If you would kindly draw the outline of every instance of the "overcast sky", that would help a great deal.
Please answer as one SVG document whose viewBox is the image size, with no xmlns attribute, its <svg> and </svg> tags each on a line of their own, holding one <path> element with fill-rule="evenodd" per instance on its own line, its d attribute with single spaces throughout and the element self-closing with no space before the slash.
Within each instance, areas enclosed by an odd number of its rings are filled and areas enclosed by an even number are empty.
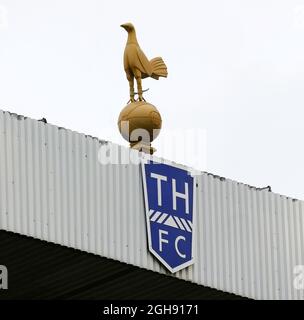
<svg viewBox="0 0 304 320">
<path fill-rule="evenodd" d="M 144 80 L 143 87 L 151 89 L 145 95 L 146 99 L 158 107 L 162 116 L 164 129 L 180 131 L 205 132 L 207 145 L 202 145 L 207 161 L 200 169 L 259 187 L 271 185 L 274 192 L 304 199 L 304 36 L 304 0 L 203 0 L 171 1 L 155 0 L 151 1 L 49 0 L 0 0 L 0 108 L 38 119 L 45 116 L 50 123 L 126 145 L 117 130 L 117 117 L 128 100 L 128 86 L 123 69 L 122 58 L 127 35 L 119 25 L 130 20 L 135 25 L 141 47 L 148 57 L 162 56 L 168 66 L 169 78 L 157 81 L 150 79 Z M 154 145 L 158 147 L 166 138 L 167 133 L 163 130 Z M 172 160 L 184 162 L 178 153 L 171 156 Z M 165 150 L 161 149 L 156 155 L 168 157 Z"/>
</svg>

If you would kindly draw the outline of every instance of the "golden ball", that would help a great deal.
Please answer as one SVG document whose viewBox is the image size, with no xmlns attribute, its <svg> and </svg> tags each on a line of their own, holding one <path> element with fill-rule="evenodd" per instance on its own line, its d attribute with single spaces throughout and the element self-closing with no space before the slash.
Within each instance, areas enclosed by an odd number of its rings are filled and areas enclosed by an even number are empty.
<svg viewBox="0 0 304 320">
<path fill-rule="evenodd" d="M 119 116 L 118 123 L 119 130 L 124 139 L 131 143 L 135 143 L 141 141 L 148 143 L 150 143 L 157 137 L 159 133 L 161 128 L 162 122 L 161 116 L 156 107 L 151 104 L 144 101 L 137 101 L 126 105 L 121 112 Z"/>
</svg>

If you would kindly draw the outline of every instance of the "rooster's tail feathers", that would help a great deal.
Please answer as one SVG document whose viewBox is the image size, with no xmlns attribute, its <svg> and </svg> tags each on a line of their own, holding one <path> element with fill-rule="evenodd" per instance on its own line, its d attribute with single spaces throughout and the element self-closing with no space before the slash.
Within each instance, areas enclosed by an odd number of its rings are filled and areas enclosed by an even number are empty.
<svg viewBox="0 0 304 320">
<path fill-rule="evenodd" d="M 166 65 L 161 57 L 157 57 L 152 59 L 151 58 L 150 62 L 152 69 L 152 73 L 151 77 L 157 80 L 160 78 L 158 77 L 167 77 L 168 74 Z"/>
</svg>

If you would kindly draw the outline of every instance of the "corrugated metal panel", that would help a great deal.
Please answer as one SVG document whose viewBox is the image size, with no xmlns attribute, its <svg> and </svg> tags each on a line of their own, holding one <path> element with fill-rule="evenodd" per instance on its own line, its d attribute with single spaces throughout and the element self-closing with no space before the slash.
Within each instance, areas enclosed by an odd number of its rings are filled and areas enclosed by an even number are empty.
<svg viewBox="0 0 304 320">
<path fill-rule="evenodd" d="M 159 272 L 168 273 L 147 250 L 147 243 L 141 173 L 138 165 L 101 165 L 98 161 L 98 149 L 106 142 L 68 130 L 5 112 L 0 112 L 0 228 L 75 248 Z M 197 250 L 196 254 L 197 260 L 194 265 L 175 274 L 176 277 L 229 292 L 257 299 L 304 299 L 304 292 L 293 288 L 294 266 L 304 264 L 303 231 L 303 202 L 265 191 L 261 191 L 249 186 L 203 172 L 197 179 L 197 217 L 198 229 L 196 242 Z"/>
</svg>

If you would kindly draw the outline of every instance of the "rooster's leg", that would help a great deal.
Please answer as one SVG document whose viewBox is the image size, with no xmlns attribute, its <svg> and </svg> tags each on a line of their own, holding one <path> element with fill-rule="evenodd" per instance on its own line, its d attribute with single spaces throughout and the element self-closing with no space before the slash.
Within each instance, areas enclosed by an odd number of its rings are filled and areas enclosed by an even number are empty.
<svg viewBox="0 0 304 320">
<path fill-rule="evenodd" d="M 144 101 L 143 96 L 142 88 L 141 77 L 139 76 L 140 77 L 136 77 L 137 85 L 138 93 L 139 101 Z"/>
<path fill-rule="evenodd" d="M 131 76 L 127 75 L 127 78 L 129 82 L 130 94 L 130 100 L 131 102 L 135 102 L 134 93 L 134 78 Z"/>
</svg>

